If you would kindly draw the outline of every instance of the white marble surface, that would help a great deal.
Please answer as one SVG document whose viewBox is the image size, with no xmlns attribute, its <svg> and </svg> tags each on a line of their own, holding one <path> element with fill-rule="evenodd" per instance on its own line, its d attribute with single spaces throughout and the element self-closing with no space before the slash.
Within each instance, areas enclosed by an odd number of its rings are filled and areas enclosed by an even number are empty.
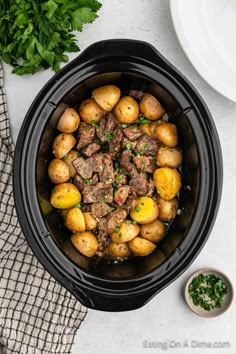
<svg viewBox="0 0 236 354">
<path fill-rule="evenodd" d="M 204 98 L 214 118 L 219 134 L 222 146 L 224 161 L 224 185 L 222 199 L 218 217 L 208 242 L 202 252 L 188 270 L 176 281 L 168 287 L 141 309 L 127 313 L 111 313 L 99 312 L 90 310 L 85 321 L 79 330 L 72 350 L 73 354 L 80 353 L 87 354 L 91 353 L 104 354 L 162 352 L 196 354 L 203 353 L 208 354 L 212 353 L 231 354 L 236 353 L 236 338 L 234 334 L 236 325 L 236 300 L 227 313 L 217 319 L 204 319 L 193 314 L 185 305 L 182 294 L 183 286 L 188 276 L 196 269 L 207 266 L 216 267 L 227 273 L 234 283 L 236 282 L 236 259 L 235 255 L 236 245 L 236 160 L 235 156 L 236 146 L 236 104 L 222 97 L 207 84 L 197 73 L 185 55 L 179 44 L 172 25 L 168 0 L 102 0 L 103 6 L 98 20 L 92 25 L 85 27 L 84 31 L 77 36 L 82 50 L 95 41 L 111 38 L 131 38 L 145 40 L 152 44 L 177 67 L 183 72 L 196 87 Z M 5 75 L 7 96 L 13 135 L 16 139 L 25 114 L 34 97 L 40 89 L 52 75 L 51 70 L 31 76 L 19 77 L 11 74 L 10 66 L 5 65 Z M 195 347 L 191 341 L 210 342 L 230 342 L 230 348 L 203 348 Z M 161 342 L 161 348 L 149 349 L 143 347 L 144 340 Z M 177 347 L 185 344 L 184 348 Z"/>
</svg>

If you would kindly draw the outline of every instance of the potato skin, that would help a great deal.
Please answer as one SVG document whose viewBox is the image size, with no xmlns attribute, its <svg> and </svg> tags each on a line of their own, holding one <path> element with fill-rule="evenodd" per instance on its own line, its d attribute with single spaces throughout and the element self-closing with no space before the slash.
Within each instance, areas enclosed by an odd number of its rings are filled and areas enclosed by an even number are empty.
<svg viewBox="0 0 236 354">
<path fill-rule="evenodd" d="M 61 133 L 54 139 L 53 144 L 53 153 L 57 159 L 61 159 L 73 148 L 76 143 L 76 140 L 74 136 L 70 134 L 66 133 Z"/>
<path fill-rule="evenodd" d="M 67 209 L 73 207 L 73 206 L 81 201 L 81 195 L 79 191 L 75 185 L 71 183 L 63 183 L 61 184 L 55 185 L 51 194 L 50 202 L 53 207 L 59 209 Z"/>
<path fill-rule="evenodd" d="M 146 256 L 150 254 L 155 250 L 156 246 L 155 244 L 143 238 L 139 237 L 134 237 L 130 242 L 129 240 L 128 245 L 131 251 L 137 256 L 142 256 L 140 257 Z"/>
<path fill-rule="evenodd" d="M 158 196 L 157 201 L 157 202 L 159 209 L 159 219 L 164 222 L 168 222 L 172 220 L 176 217 L 177 212 L 179 203 L 177 198 L 173 198 L 173 199 L 167 201 L 162 198 Z"/>
<path fill-rule="evenodd" d="M 145 93 L 142 98 L 139 105 L 141 111 L 147 119 L 151 120 L 155 120 L 160 118 L 165 114 L 165 110 L 164 109 L 158 100 L 152 95 L 148 93 Z"/>
<path fill-rule="evenodd" d="M 182 155 L 181 151 L 176 148 L 162 147 L 157 151 L 156 162 L 157 164 L 162 167 L 166 166 L 172 168 L 177 168 L 181 165 L 182 161 Z"/>
<path fill-rule="evenodd" d="M 131 255 L 131 251 L 130 250 L 127 243 L 123 243 L 121 242 L 117 243 L 115 242 L 111 242 L 108 247 L 108 250 L 111 256 L 114 257 L 118 257 L 125 258 L 130 256 Z"/>
<path fill-rule="evenodd" d="M 164 237 L 166 229 L 164 224 L 159 220 L 158 219 L 149 224 L 143 225 L 141 225 L 141 227 L 140 236 L 150 241 L 151 242 L 156 243 L 158 242 Z"/>
<path fill-rule="evenodd" d="M 123 96 L 118 102 L 113 111 L 116 117 L 119 121 L 119 122 L 128 124 L 132 123 L 137 120 L 139 113 L 139 108 L 138 104 L 132 97 L 128 96 Z"/>
<path fill-rule="evenodd" d="M 83 214 L 85 222 L 85 229 L 88 230 L 94 230 L 97 226 L 97 222 L 90 212 L 84 212 Z"/>
<path fill-rule="evenodd" d="M 78 114 L 75 109 L 71 108 L 66 108 L 62 115 L 61 116 L 58 122 L 57 127 L 58 130 L 63 133 L 72 133 L 76 131 L 80 123 L 80 118 Z"/>
<path fill-rule="evenodd" d="M 77 172 L 73 164 L 73 162 L 78 156 L 78 151 L 74 150 L 70 150 L 72 151 L 69 151 L 67 155 L 65 155 L 64 160 L 63 158 L 64 163 L 68 166 L 69 170 L 70 177 L 74 177 L 75 176 Z"/>
<path fill-rule="evenodd" d="M 48 174 L 51 181 L 56 184 L 67 182 L 70 177 L 70 175 L 69 168 L 65 162 L 59 159 L 54 159 L 49 163 L 48 170 Z"/>
<path fill-rule="evenodd" d="M 73 234 L 71 237 L 71 241 L 75 248 L 78 250 L 84 255 L 88 257 L 93 257 L 97 251 L 98 247 L 98 243 L 97 239 L 92 232 L 86 231 L 85 232 L 77 233 Z"/>
<path fill-rule="evenodd" d="M 127 221 L 124 221 L 120 226 L 117 232 L 113 232 L 111 235 L 111 237 L 112 241 L 118 243 L 122 242 L 127 242 L 138 235 L 140 231 L 140 227 L 136 224 L 131 223 L 127 223 Z"/>
<path fill-rule="evenodd" d="M 141 124 L 139 125 L 139 129 L 149 136 L 152 137 L 151 128 L 151 124 L 149 123 L 145 124 Z"/>
<path fill-rule="evenodd" d="M 177 129 L 175 125 L 176 124 L 168 123 L 162 123 L 164 124 L 157 125 L 155 129 L 155 136 L 160 142 L 166 146 L 170 147 L 174 147 L 178 145 L 178 138 Z"/>
<path fill-rule="evenodd" d="M 155 170 L 154 173 L 153 177 L 156 188 L 158 193 L 163 199 L 168 200 L 174 198 L 179 191 L 181 187 L 181 179 L 179 173 L 174 169 L 167 167 L 162 167 L 160 168 Z"/>
<path fill-rule="evenodd" d="M 87 99 L 81 103 L 79 108 L 79 112 L 81 119 L 87 123 L 92 124 L 93 122 L 97 122 L 103 117 L 105 113 L 103 109 L 98 105 L 94 99 L 90 98 L 88 99 Z"/>
<path fill-rule="evenodd" d="M 121 94 L 120 90 L 117 86 L 111 85 L 107 85 L 105 86 L 99 87 L 91 92 L 94 99 L 101 108 L 106 111 L 111 111 L 120 99 L 120 94 Z"/>
<path fill-rule="evenodd" d="M 133 211 L 132 209 L 130 213 L 131 218 L 140 224 L 148 224 L 152 222 L 157 219 L 159 211 L 158 212 L 158 207 L 154 200 L 150 197 L 144 197 L 146 196 L 138 198 L 136 207 Z"/>
<path fill-rule="evenodd" d="M 75 207 L 68 211 L 66 215 L 65 216 L 65 225 L 69 230 L 77 232 L 84 232 L 85 230 L 85 223 L 84 216 L 81 210 L 80 209 Z"/>
</svg>

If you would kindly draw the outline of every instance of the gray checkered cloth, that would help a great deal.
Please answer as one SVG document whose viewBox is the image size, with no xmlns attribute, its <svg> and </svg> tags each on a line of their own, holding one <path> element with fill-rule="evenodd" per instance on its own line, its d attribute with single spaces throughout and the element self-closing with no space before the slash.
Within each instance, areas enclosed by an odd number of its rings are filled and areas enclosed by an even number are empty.
<svg viewBox="0 0 236 354">
<path fill-rule="evenodd" d="M 86 316 L 87 309 L 83 306 L 65 289 L 53 279 L 36 259 L 23 236 L 18 220 L 14 204 L 12 180 L 12 170 L 14 150 L 10 132 L 6 101 L 3 85 L 3 70 L 0 62 L 0 354 L 40 354 L 59 353 L 63 354 L 70 353 L 76 331 Z"/>
</svg>

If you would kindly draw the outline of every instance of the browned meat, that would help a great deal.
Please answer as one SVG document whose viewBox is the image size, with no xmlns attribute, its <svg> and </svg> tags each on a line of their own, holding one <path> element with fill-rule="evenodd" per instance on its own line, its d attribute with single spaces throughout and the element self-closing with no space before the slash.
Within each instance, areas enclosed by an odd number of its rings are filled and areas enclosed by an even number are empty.
<svg viewBox="0 0 236 354">
<path fill-rule="evenodd" d="M 146 195 L 150 197 L 152 197 L 155 191 L 155 185 L 154 181 L 150 178 L 148 182 L 148 190 Z"/>
<path fill-rule="evenodd" d="M 102 218 L 98 221 L 98 225 L 99 235 L 101 238 L 105 236 L 105 237 L 108 236 L 108 224 L 107 219 L 108 218 L 104 217 Z"/>
<path fill-rule="evenodd" d="M 96 133 L 98 137 L 101 141 L 105 141 L 106 139 L 106 119 L 104 116 L 99 122 L 99 126 L 100 127 L 96 128 Z"/>
<path fill-rule="evenodd" d="M 94 218 L 100 218 L 107 215 L 108 214 L 115 209 L 111 207 L 106 203 L 99 202 L 97 203 L 93 203 L 91 207 L 91 212 Z"/>
<path fill-rule="evenodd" d="M 137 127 L 139 126 L 130 126 L 132 127 L 128 126 L 130 127 L 125 128 L 123 131 L 126 137 L 131 141 L 137 140 L 142 134 L 143 136 L 143 132 Z"/>
<path fill-rule="evenodd" d="M 138 170 L 149 173 L 153 173 L 156 168 L 156 166 L 155 162 L 152 157 L 148 156 L 135 156 L 133 159 L 134 162 Z"/>
<path fill-rule="evenodd" d="M 122 140 L 122 148 L 126 150 L 134 149 L 136 147 L 137 143 L 137 141 L 132 141 L 128 139 L 128 138 L 124 136 Z"/>
<path fill-rule="evenodd" d="M 101 154 L 95 154 L 86 160 L 86 161 L 89 165 L 93 172 L 95 172 L 99 174 L 101 174 L 103 170 L 103 154 L 99 153 Z"/>
<path fill-rule="evenodd" d="M 122 169 L 123 172 L 128 174 L 130 177 L 135 178 L 139 176 L 139 174 L 134 165 L 130 160 L 132 159 L 133 155 L 131 150 L 125 150 L 127 151 L 123 151 L 121 157 L 120 161 L 120 165 Z"/>
<path fill-rule="evenodd" d="M 95 136 L 95 128 L 91 125 L 84 122 L 81 122 L 78 129 L 78 135 L 79 142 L 77 146 L 78 151 L 79 150 L 83 147 L 91 143 Z"/>
<path fill-rule="evenodd" d="M 127 185 L 127 176 L 123 174 L 118 176 L 122 176 L 121 177 L 121 178 L 119 177 L 117 181 L 116 182 L 118 188 L 121 186 L 125 185 L 126 183 Z"/>
<path fill-rule="evenodd" d="M 114 179 L 114 170 L 113 166 L 112 157 L 108 154 L 104 154 L 103 157 L 103 170 L 101 175 L 100 176 L 100 181 L 103 182 L 107 182 L 111 183 Z"/>
<path fill-rule="evenodd" d="M 125 202 L 129 194 L 131 187 L 127 185 L 126 185 L 119 187 L 117 191 L 115 192 L 114 199 L 116 203 L 120 206 L 122 206 Z"/>
<path fill-rule="evenodd" d="M 91 143 L 84 148 L 83 147 L 82 153 L 88 157 L 91 157 L 94 153 L 98 152 L 101 148 L 101 147 L 98 141 Z"/>
<path fill-rule="evenodd" d="M 133 210 L 134 210 L 137 204 L 137 201 L 138 197 L 136 192 L 132 190 L 131 191 L 127 199 L 126 204 L 128 211 Z"/>
<path fill-rule="evenodd" d="M 76 187 L 81 191 L 84 189 L 87 184 L 86 183 L 79 174 L 76 174 L 73 181 Z"/>
<path fill-rule="evenodd" d="M 91 205 L 87 205 L 89 204 L 86 205 L 86 204 L 82 206 L 81 208 L 82 212 L 90 212 L 91 210 Z"/>
<path fill-rule="evenodd" d="M 116 125 L 117 125 L 117 122 L 113 114 L 114 113 L 108 112 L 105 116 L 106 120 L 106 124 L 105 133 L 108 134 L 113 133 L 114 130 Z"/>
<path fill-rule="evenodd" d="M 113 189 L 111 184 L 107 184 L 99 182 L 94 186 L 88 185 L 84 188 L 82 192 L 83 198 L 83 202 L 85 203 L 89 203 L 104 202 L 111 203 L 113 200 Z"/>
<path fill-rule="evenodd" d="M 143 136 L 139 138 L 136 148 L 139 153 L 143 155 L 150 156 L 150 155 L 152 156 L 156 155 L 156 154 L 158 150 L 158 145 L 156 141 L 148 136 L 149 135 L 144 134 Z"/>
<path fill-rule="evenodd" d="M 136 100 L 141 100 L 144 94 L 144 92 L 140 90 L 130 89 L 128 95 L 132 97 Z"/>
<path fill-rule="evenodd" d="M 110 112 L 109 112 L 100 120 L 99 125 L 99 126 L 100 127 L 96 128 L 96 133 L 98 137 L 101 141 L 106 141 L 107 139 L 107 135 L 114 132 L 115 127 L 116 125 L 116 121 L 114 115 Z"/>
<path fill-rule="evenodd" d="M 92 176 L 92 174 L 93 172 L 90 166 L 86 160 L 83 159 L 85 158 L 80 157 L 74 160 L 73 159 L 73 164 L 78 173 L 81 177 L 85 179 L 93 177 Z"/>
<path fill-rule="evenodd" d="M 90 181 L 90 185 L 96 185 L 98 182 L 99 181 L 98 176 L 97 174 L 94 174 Z"/>
<path fill-rule="evenodd" d="M 119 127 L 114 131 L 112 139 L 109 142 L 109 151 L 114 157 L 118 151 L 119 152 L 121 148 L 121 144 L 123 136 L 122 130 L 121 126 L 117 126 Z"/>
<path fill-rule="evenodd" d="M 129 183 L 132 188 L 137 194 L 141 196 L 146 195 L 148 188 L 148 184 L 147 180 L 143 177 L 139 177 L 137 178 L 131 179 Z"/>
<path fill-rule="evenodd" d="M 128 214 L 128 211 L 124 209 L 120 208 L 119 208 L 114 211 L 108 216 L 108 231 L 110 235 L 114 230 L 116 226 L 120 226 L 120 225 L 126 218 Z"/>
</svg>

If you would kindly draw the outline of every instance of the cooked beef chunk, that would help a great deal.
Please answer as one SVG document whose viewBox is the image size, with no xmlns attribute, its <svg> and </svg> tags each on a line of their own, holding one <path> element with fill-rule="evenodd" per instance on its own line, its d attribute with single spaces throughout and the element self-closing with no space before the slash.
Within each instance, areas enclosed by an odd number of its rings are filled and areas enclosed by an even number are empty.
<svg viewBox="0 0 236 354">
<path fill-rule="evenodd" d="M 113 166 L 112 157 L 108 154 L 103 154 L 103 170 L 101 175 L 100 176 L 100 181 L 103 182 L 107 182 L 111 183 L 114 179 L 114 170 Z"/>
<path fill-rule="evenodd" d="M 146 195 L 148 188 L 148 184 L 147 180 L 143 177 L 139 177 L 137 178 L 131 179 L 129 183 L 132 188 L 137 194 L 141 196 Z"/>
<path fill-rule="evenodd" d="M 86 183 L 79 174 L 76 174 L 73 181 L 76 187 L 81 191 L 84 189 L 87 184 Z"/>
<path fill-rule="evenodd" d="M 94 218 L 100 218 L 108 214 L 115 209 L 111 207 L 106 203 L 99 202 L 97 203 L 93 203 L 91 207 L 91 212 Z"/>
<path fill-rule="evenodd" d="M 89 204 L 86 205 L 86 204 L 82 206 L 81 208 L 82 212 L 91 212 L 91 205 L 87 205 Z"/>
<path fill-rule="evenodd" d="M 152 178 L 150 178 L 148 182 L 148 190 L 146 195 L 150 197 L 152 197 L 155 191 L 155 184 Z"/>
<path fill-rule="evenodd" d="M 127 176 L 123 174 L 122 174 L 118 176 L 121 176 L 121 179 L 120 177 L 118 181 L 116 181 L 117 188 L 118 187 L 119 189 L 119 187 L 124 185 L 127 184 Z"/>
<path fill-rule="evenodd" d="M 120 165 L 122 169 L 123 172 L 128 174 L 130 177 L 135 178 L 139 176 L 139 174 L 134 165 L 130 160 L 132 159 L 133 155 L 131 150 L 125 150 L 127 151 L 123 151 L 121 157 L 120 161 Z"/>
<path fill-rule="evenodd" d="M 108 233 L 108 227 L 107 218 L 105 217 L 98 219 L 98 237 L 98 245 L 99 243 L 98 251 L 98 255 L 103 255 L 103 253 L 108 245 L 110 241 L 110 239 Z"/>
<path fill-rule="evenodd" d="M 141 100 L 144 94 L 144 92 L 140 90 L 130 89 L 128 95 L 132 97 L 136 100 Z"/>
<path fill-rule="evenodd" d="M 101 141 L 105 141 L 106 139 L 106 119 L 104 116 L 99 122 L 99 126 L 100 127 L 96 128 L 96 133 L 98 137 Z"/>
<path fill-rule="evenodd" d="M 137 127 L 139 126 L 134 126 L 130 127 L 130 126 L 126 128 L 123 131 L 126 137 L 131 141 L 137 140 L 142 134 L 143 136 L 143 132 Z"/>
<path fill-rule="evenodd" d="M 113 189 L 111 184 L 107 184 L 99 182 L 94 186 L 88 185 L 84 188 L 82 192 L 83 196 L 83 202 L 86 203 L 92 203 L 101 202 L 101 200 L 104 202 L 111 203 L 113 200 Z"/>
<path fill-rule="evenodd" d="M 115 127 L 117 123 L 116 122 L 114 115 L 110 112 L 109 112 L 100 120 L 99 125 L 99 126 L 100 127 L 96 128 L 96 133 L 98 137 L 101 141 L 106 141 L 107 139 L 107 135 L 114 132 Z"/>
<path fill-rule="evenodd" d="M 74 160 L 73 159 L 73 164 L 79 175 L 81 175 L 81 177 L 85 179 L 87 178 L 91 178 L 93 172 L 90 166 L 87 161 L 88 160 L 84 160 L 84 158 L 80 157 Z"/>
<path fill-rule="evenodd" d="M 99 181 L 98 176 L 97 174 L 94 174 L 90 181 L 90 185 L 96 185 L 98 182 Z"/>
<path fill-rule="evenodd" d="M 137 201 L 138 197 L 136 192 L 132 190 L 131 190 L 126 202 L 126 206 L 128 210 L 129 213 L 131 211 L 129 210 L 134 210 L 137 204 Z"/>
<path fill-rule="evenodd" d="M 108 134 L 113 133 L 114 130 L 116 125 L 117 125 L 117 122 L 114 115 L 112 114 L 114 113 L 108 112 L 107 112 L 105 116 L 106 120 L 106 122 L 105 133 Z"/>
<path fill-rule="evenodd" d="M 122 148 L 126 150 L 126 149 L 131 150 L 129 149 L 134 149 L 136 147 L 137 143 L 137 141 L 133 141 L 133 142 L 126 137 L 124 136 L 122 140 Z"/>
<path fill-rule="evenodd" d="M 114 131 L 112 139 L 109 142 L 109 152 L 114 156 L 119 152 L 121 148 L 121 144 L 123 136 L 122 130 L 121 126 L 117 126 L 119 127 Z"/>
<path fill-rule="evenodd" d="M 99 235 L 100 237 L 107 236 L 108 236 L 108 224 L 107 219 L 108 218 L 104 217 L 99 220 L 98 221 L 98 225 Z"/>
<path fill-rule="evenodd" d="M 156 166 L 155 162 L 152 157 L 148 156 L 135 156 L 133 159 L 134 162 L 138 170 L 149 173 L 153 173 L 156 168 Z"/>
<path fill-rule="evenodd" d="M 126 218 L 128 214 L 128 211 L 124 209 L 120 208 L 117 209 L 108 215 L 108 231 L 110 235 L 114 230 L 116 226 L 120 226 L 120 225 Z"/>
<path fill-rule="evenodd" d="M 116 203 L 120 206 L 122 206 L 125 202 L 129 194 L 131 187 L 127 185 L 126 185 L 119 187 L 117 191 L 115 192 L 114 199 Z"/>
<path fill-rule="evenodd" d="M 156 155 L 156 154 L 158 150 L 158 143 L 153 139 L 148 136 L 149 135 L 144 134 L 143 136 L 139 138 L 138 142 L 136 147 L 137 151 L 143 155 L 150 156 Z"/>
<path fill-rule="evenodd" d="M 101 148 L 100 144 L 97 140 L 96 142 L 91 143 L 84 148 L 83 147 L 82 153 L 88 157 L 91 157 L 94 153 L 98 152 Z"/>
<path fill-rule="evenodd" d="M 95 136 L 95 129 L 93 125 L 83 122 L 81 122 L 78 129 L 78 136 L 79 142 L 77 146 L 78 151 L 79 150 L 83 147 L 91 143 Z"/>
<path fill-rule="evenodd" d="M 100 174 L 102 173 L 103 169 L 103 154 L 101 153 L 99 154 L 95 154 L 86 160 L 86 161 L 89 165 L 91 167 L 92 171 L 97 173 Z"/>
</svg>

